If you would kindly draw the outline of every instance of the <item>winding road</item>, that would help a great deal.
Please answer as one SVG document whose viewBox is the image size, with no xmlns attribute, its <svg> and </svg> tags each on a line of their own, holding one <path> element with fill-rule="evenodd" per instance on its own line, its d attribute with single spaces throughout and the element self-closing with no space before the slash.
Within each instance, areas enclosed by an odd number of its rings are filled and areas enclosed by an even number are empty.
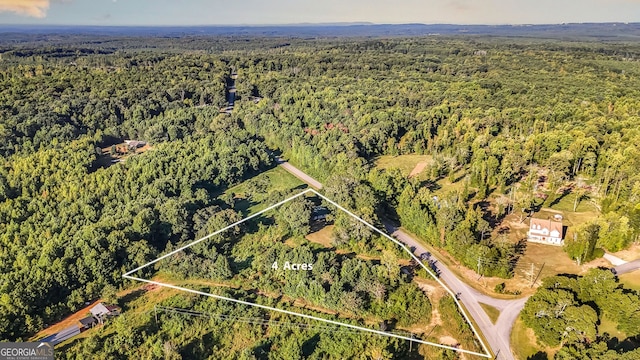
<svg viewBox="0 0 640 360">
<path fill-rule="evenodd" d="M 529 297 L 512 300 L 495 299 L 479 292 L 462 281 L 444 264 L 431 255 L 430 259 L 434 261 L 440 278 L 449 288 L 454 293 L 459 294 L 459 298 L 468 313 L 474 320 L 495 356 L 494 359 L 511 360 L 515 359 L 510 347 L 510 336 L 514 323 Z M 416 239 L 388 221 L 384 221 L 385 230 L 395 238 L 409 247 L 414 249 L 414 253 L 418 255 L 427 252 L 426 248 Z M 294 166 L 280 158 L 276 156 L 277 163 L 286 170 L 315 189 L 322 189 L 321 183 Z M 479 303 L 484 303 L 501 311 L 497 321 L 494 325 Z"/>
<path fill-rule="evenodd" d="M 515 359 L 510 349 L 510 336 L 513 325 L 528 298 L 529 297 L 513 300 L 496 299 L 483 294 L 461 281 L 451 270 L 431 254 L 430 259 L 434 262 L 440 278 L 454 293 L 459 294 L 459 299 L 469 314 L 474 320 L 488 343 L 496 359 Z M 386 231 L 403 243 L 411 248 L 415 248 L 414 252 L 418 255 L 428 250 L 416 239 L 388 222 L 384 222 Z M 501 311 L 497 321 L 494 325 L 488 316 L 479 304 L 484 303 Z"/>
</svg>

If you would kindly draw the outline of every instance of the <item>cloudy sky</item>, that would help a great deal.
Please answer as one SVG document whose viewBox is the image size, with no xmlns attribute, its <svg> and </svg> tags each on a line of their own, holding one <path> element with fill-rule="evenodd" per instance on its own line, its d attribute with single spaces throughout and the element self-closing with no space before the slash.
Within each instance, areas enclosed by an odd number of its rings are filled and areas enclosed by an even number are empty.
<svg viewBox="0 0 640 360">
<path fill-rule="evenodd" d="M 140 25 L 215 25 L 238 24 L 275 24 L 345 22 L 406 23 L 509 24 L 523 24 L 577 22 L 640 22 L 640 0 L 229 0 L 225 1 L 219 0 L 0 0 L 0 24 L 47 24 Z"/>
</svg>

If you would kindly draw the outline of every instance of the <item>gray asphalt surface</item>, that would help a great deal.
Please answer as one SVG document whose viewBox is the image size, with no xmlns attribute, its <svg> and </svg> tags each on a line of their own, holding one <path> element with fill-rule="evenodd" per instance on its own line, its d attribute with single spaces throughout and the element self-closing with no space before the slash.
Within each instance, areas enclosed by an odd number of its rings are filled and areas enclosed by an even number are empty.
<svg viewBox="0 0 640 360">
<path fill-rule="evenodd" d="M 439 277 L 454 293 L 459 294 L 459 299 L 478 326 L 480 331 L 487 341 L 489 346 L 498 359 L 511 360 L 515 359 L 510 349 L 510 336 L 513 325 L 528 298 L 513 300 L 496 299 L 481 293 L 463 282 L 446 266 L 431 254 L 430 259 L 435 261 L 435 266 L 440 273 Z M 387 232 L 409 247 L 414 247 L 417 255 L 428 251 L 415 239 L 386 221 L 384 224 Z M 494 307 L 501 311 L 497 323 L 493 324 L 480 305 L 481 302 Z"/>
<path fill-rule="evenodd" d="M 322 189 L 323 185 L 318 181 L 313 178 L 297 168 L 279 157 L 276 157 L 276 160 L 279 165 L 292 174 L 306 183 L 313 188 L 317 190 Z"/>
<path fill-rule="evenodd" d="M 615 273 L 616 275 L 620 275 L 634 271 L 640 269 L 640 259 L 633 261 L 614 267 Z"/>
<path fill-rule="evenodd" d="M 513 325 L 528 298 L 529 297 L 513 300 L 496 299 L 481 293 L 464 283 L 446 266 L 431 255 L 431 259 L 436 261 L 435 265 L 440 274 L 440 278 L 455 294 L 459 294 L 459 298 L 469 314 L 474 320 L 495 356 L 495 359 L 506 360 L 515 360 L 510 347 L 510 336 Z M 384 225 L 387 232 L 409 247 L 415 247 L 415 252 L 418 256 L 428 250 L 417 240 L 389 222 L 385 222 Z M 322 189 L 322 184 L 299 169 L 278 157 L 276 159 L 280 166 L 305 182 L 312 187 L 318 189 Z M 494 325 L 479 303 L 484 303 L 494 307 L 501 311 L 498 321 Z"/>
</svg>

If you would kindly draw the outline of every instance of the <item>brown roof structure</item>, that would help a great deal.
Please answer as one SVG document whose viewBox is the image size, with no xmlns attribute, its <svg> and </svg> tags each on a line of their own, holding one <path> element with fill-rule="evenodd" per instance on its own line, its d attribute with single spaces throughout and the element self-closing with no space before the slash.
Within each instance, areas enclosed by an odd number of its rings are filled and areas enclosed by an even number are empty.
<svg viewBox="0 0 640 360">
<path fill-rule="evenodd" d="M 563 226 L 562 222 L 555 221 L 550 219 L 542 219 L 532 218 L 530 221 L 530 232 L 535 234 L 536 233 L 542 234 L 545 229 L 547 230 L 547 236 L 552 233 L 555 229 L 558 233 L 561 238 L 563 234 Z"/>
</svg>

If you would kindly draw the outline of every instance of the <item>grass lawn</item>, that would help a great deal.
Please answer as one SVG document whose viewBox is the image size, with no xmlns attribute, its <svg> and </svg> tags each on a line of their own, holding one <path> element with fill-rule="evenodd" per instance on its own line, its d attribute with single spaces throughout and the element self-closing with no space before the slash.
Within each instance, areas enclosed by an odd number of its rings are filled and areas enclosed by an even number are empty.
<svg viewBox="0 0 640 360">
<path fill-rule="evenodd" d="M 500 314 L 500 311 L 494 307 L 483 303 L 479 303 L 492 322 L 493 323 L 495 324 Z"/>
<path fill-rule="evenodd" d="M 326 226 L 319 230 L 311 233 L 306 236 L 306 239 L 312 242 L 320 244 L 327 248 L 333 248 L 331 237 L 334 225 L 330 225 Z"/>
<path fill-rule="evenodd" d="M 558 200 L 556 204 L 551 205 L 551 202 L 554 202 L 550 196 L 543 206 L 548 207 L 555 210 L 566 212 L 574 212 L 573 209 L 576 194 L 570 193 Z M 593 212 L 598 210 L 590 200 L 582 200 L 578 205 L 575 212 Z"/>
<path fill-rule="evenodd" d="M 453 180 L 456 182 L 451 182 L 448 177 L 444 177 L 436 182 L 439 188 L 435 189 L 433 193 L 438 197 L 442 198 L 451 192 L 461 192 L 464 188 L 464 181 L 461 181 L 467 173 L 463 170 L 457 170 L 454 175 L 455 179 Z M 474 189 L 471 189 L 473 193 Z"/>
<path fill-rule="evenodd" d="M 375 164 L 376 168 L 381 169 L 400 169 L 407 177 L 419 163 L 428 162 L 432 157 L 428 155 L 420 155 L 410 154 L 406 155 L 393 156 L 389 155 L 381 156 L 375 159 Z"/>
<path fill-rule="evenodd" d="M 636 271 L 629 273 L 621 275 L 618 277 L 620 281 L 624 286 L 626 288 L 632 289 L 638 291 L 640 291 L 640 270 L 636 270 Z"/>
<path fill-rule="evenodd" d="M 570 259 L 568 255 L 559 247 L 549 245 L 534 243 L 527 243 L 525 253 L 521 260 L 525 265 L 517 270 L 525 271 L 529 271 L 532 262 L 536 271 L 539 271 L 543 264 L 544 264 L 540 274 L 539 280 L 562 273 L 573 274 L 583 273 L 583 269 Z"/>
<path fill-rule="evenodd" d="M 608 319 L 608 318 L 604 317 L 601 319 L 601 323 L 598 329 L 599 334 L 607 333 L 612 336 L 610 337 L 615 337 L 617 338 L 621 341 L 627 338 L 626 334 L 617 330 L 617 323 Z"/>
<path fill-rule="evenodd" d="M 248 194 L 246 182 L 244 182 L 226 190 L 223 194 L 235 194 L 237 199 L 235 209 L 247 215 L 251 215 L 273 204 L 265 202 L 270 191 L 285 191 L 294 189 L 298 187 L 303 188 L 308 187 L 303 182 L 279 166 L 257 175 L 252 179 L 260 180 L 266 177 L 269 179 L 269 185 L 265 193 L 261 194 Z M 246 198 L 251 195 L 250 199 Z"/>
<path fill-rule="evenodd" d="M 619 251 L 612 254 L 626 261 L 633 261 L 637 259 L 640 259 L 640 244 L 634 244 L 629 247 L 629 248 L 625 250 Z"/>
<path fill-rule="evenodd" d="M 520 318 L 518 318 L 515 323 L 511 335 L 511 346 L 514 353 L 515 353 L 516 359 L 521 360 L 526 360 L 544 350 L 535 343 L 535 335 L 532 330 L 526 327 Z M 540 359 L 544 359 L 546 357 L 540 357 Z"/>
</svg>

